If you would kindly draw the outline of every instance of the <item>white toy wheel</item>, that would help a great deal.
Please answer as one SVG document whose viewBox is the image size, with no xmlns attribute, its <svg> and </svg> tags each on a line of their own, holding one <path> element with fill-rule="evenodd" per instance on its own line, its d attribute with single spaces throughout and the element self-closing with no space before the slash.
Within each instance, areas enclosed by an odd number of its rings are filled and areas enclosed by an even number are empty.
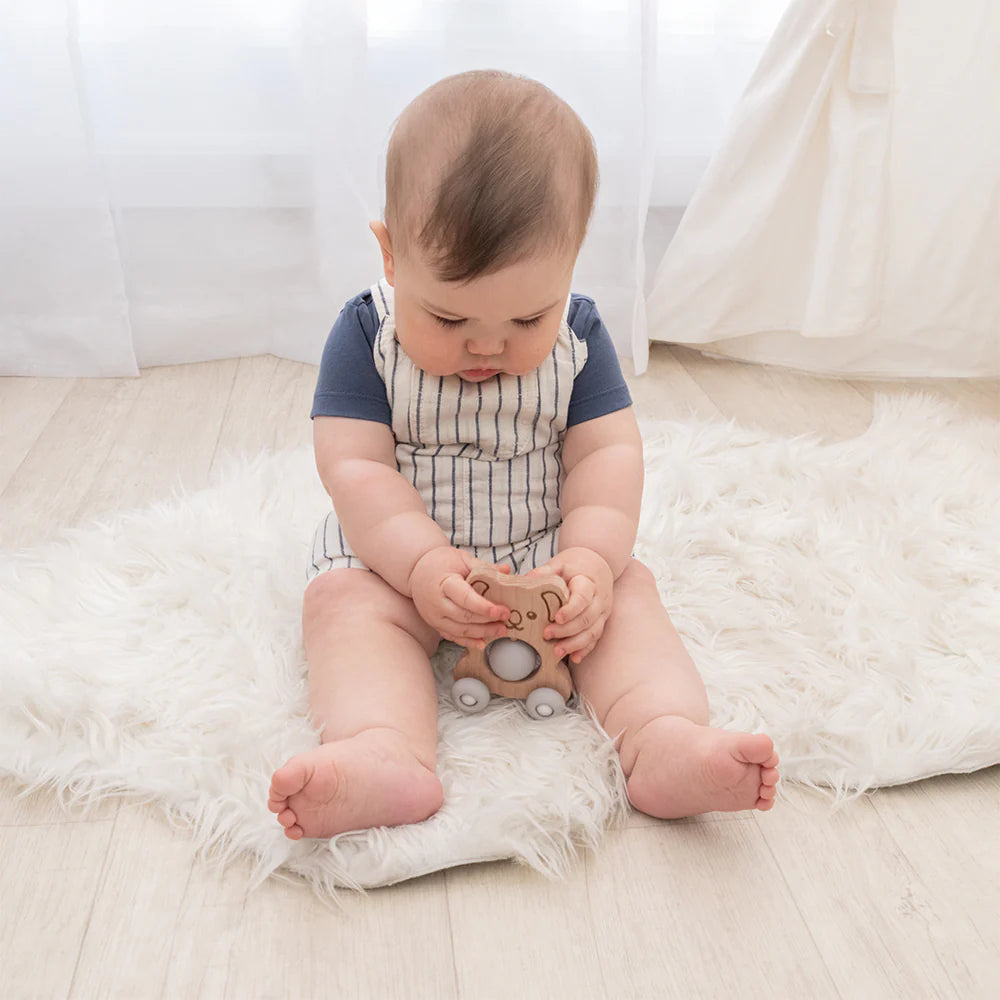
<svg viewBox="0 0 1000 1000">
<path fill-rule="evenodd" d="M 525 700 L 526 709 L 533 718 L 540 719 L 547 719 L 563 713 L 566 708 L 566 701 L 559 692 L 551 688 L 541 687 L 532 691 Z"/>
<path fill-rule="evenodd" d="M 475 678 L 465 677 L 457 680 L 453 683 L 451 693 L 454 704 L 461 711 L 466 714 L 474 714 L 483 710 L 489 703 L 491 696 L 489 689 L 483 682 Z"/>
</svg>

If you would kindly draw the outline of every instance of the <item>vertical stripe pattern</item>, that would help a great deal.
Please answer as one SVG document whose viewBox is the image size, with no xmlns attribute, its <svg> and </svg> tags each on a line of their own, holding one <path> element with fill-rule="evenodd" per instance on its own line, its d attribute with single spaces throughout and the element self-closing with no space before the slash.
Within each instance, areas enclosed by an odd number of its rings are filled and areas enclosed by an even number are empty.
<svg viewBox="0 0 1000 1000">
<path fill-rule="evenodd" d="M 398 470 L 413 484 L 452 543 L 490 561 L 508 561 L 515 571 L 523 572 L 551 557 L 556 549 L 555 532 L 561 520 L 559 501 L 563 474 L 560 453 L 573 381 L 587 360 L 586 344 L 577 340 L 567 324 L 569 300 L 565 306 L 556 343 L 551 353 L 536 371 L 526 377 L 502 374 L 481 383 L 466 383 L 457 376 L 431 377 L 413 364 L 396 339 L 392 308 L 394 291 L 383 279 L 371 289 L 380 321 L 372 352 L 376 367 L 387 386 Z M 344 541 L 332 513 L 333 525 L 323 522 L 317 531 L 308 576 L 339 566 L 364 566 Z"/>
</svg>

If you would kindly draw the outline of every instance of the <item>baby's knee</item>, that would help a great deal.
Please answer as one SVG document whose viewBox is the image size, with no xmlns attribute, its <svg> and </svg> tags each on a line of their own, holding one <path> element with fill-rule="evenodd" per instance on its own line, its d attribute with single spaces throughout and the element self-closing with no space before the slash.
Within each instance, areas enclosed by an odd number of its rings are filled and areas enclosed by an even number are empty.
<svg viewBox="0 0 1000 1000">
<path fill-rule="evenodd" d="M 371 575 L 367 570 L 349 569 L 337 569 L 321 573 L 312 579 L 306 588 L 303 598 L 303 618 L 305 623 L 315 623 L 334 614 L 340 615 L 359 601 L 370 601 L 371 595 L 367 586 L 357 586 L 358 576 Z"/>
<path fill-rule="evenodd" d="M 430 655 L 441 639 L 420 617 L 412 601 L 400 594 L 389 584 L 376 574 L 367 570 L 353 569 L 336 569 L 322 573 L 311 580 L 306 589 L 303 600 L 303 630 L 307 634 L 330 627 L 337 628 L 370 629 L 380 623 L 403 630 L 419 642 Z"/>
</svg>

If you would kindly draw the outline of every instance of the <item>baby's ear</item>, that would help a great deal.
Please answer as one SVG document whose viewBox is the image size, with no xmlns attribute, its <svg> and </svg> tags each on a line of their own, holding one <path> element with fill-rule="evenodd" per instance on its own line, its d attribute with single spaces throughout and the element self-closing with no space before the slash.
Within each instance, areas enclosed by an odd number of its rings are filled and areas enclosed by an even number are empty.
<svg viewBox="0 0 1000 1000">
<path fill-rule="evenodd" d="M 394 259 L 389 232 L 384 222 L 380 220 L 372 220 L 369 225 L 378 242 L 382 254 L 384 271 L 386 279 L 390 285 L 394 285 Z"/>
<path fill-rule="evenodd" d="M 548 622 L 555 623 L 555 615 L 562 606 L 563 602 L 561 595 L 555 591 L 544 591 L 539 595 L 545 604 L 548 615 Z"/>
</svg>

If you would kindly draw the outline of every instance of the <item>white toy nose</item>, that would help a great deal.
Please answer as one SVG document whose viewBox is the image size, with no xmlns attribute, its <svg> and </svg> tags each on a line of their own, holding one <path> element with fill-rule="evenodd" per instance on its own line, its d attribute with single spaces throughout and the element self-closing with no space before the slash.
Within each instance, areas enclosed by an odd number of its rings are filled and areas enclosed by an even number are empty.
<svg viewBox="0 0 1000 1000">
<path fill-rule="evenodd" d="M 520 640 L 501 638 L 490 643 L 485 652 L 486 660 L 492 672 L 505 681 L 522 681 L 535 672 L 541 665 L 541 657 L 531 645 Z"/>
</svg>

